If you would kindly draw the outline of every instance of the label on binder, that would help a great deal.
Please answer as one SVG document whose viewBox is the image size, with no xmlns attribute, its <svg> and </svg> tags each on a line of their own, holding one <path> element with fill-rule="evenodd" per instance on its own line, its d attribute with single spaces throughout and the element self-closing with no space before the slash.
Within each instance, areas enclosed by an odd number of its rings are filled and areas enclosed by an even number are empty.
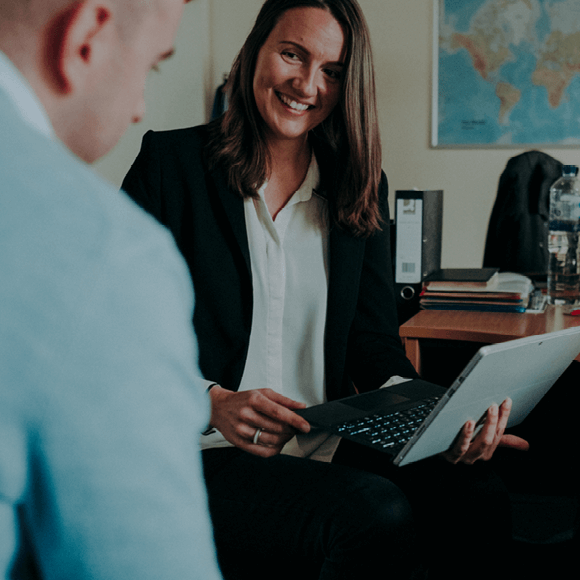
<svg viewBox="0 0 580 580">
<path fill-rule="evenodd" d="M 401 283 L 415 284 L 421 282 L 422 278 L 421 268 L 422 252 L 423 199 L 397 199 L 396 204 L 396 257 L 395 282 Z"/>
</svg>

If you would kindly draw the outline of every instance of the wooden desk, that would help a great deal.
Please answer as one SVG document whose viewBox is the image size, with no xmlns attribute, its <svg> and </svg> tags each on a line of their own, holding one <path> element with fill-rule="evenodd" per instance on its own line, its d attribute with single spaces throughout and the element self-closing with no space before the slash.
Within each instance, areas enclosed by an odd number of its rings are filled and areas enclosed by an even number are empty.
<svg viewBox="0 0 580 580">
<path fill-rule="evenodd" d="M 580 325 L 580 316 L 563 315 L 560 308 L 549 305 L 543 314 L 478 312 L 470 311 L 450 311 L 422 310 L 400 327 L 400 333 L 408 357 L 417 371 L 421 373 L 421 362 L 420 339 L 438 339 L 475 342 L 491 344 L 554 331 Z M 580 361 L 580 355 L 575 359 Z"/>
</svg>

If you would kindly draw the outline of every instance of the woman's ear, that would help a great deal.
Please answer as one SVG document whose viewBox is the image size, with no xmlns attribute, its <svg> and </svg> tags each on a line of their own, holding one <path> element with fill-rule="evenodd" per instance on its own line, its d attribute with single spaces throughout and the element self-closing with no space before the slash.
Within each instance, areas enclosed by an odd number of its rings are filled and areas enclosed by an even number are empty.
<svg viewBox="0 0 580 580">
<path fill-rule="evenodd" d="M 86 81 L 91 79 L 99 66 L 104 63 L 113 47 L 111 43 L 113 39 L 111 35 L 114 31 L 112 10 L 106 0 L 85 0 L 70 5 L 53 19 L 47 28 L 46 41 L 47 68 L 53 78 L 54 83 L 60 92 L 69 93 L 77 89 Z"/>
</svg>

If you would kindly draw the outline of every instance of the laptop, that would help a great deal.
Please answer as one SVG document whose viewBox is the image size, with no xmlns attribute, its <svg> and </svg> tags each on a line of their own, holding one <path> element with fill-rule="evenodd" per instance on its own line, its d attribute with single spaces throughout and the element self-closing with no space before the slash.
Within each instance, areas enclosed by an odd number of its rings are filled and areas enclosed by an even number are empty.
<svg viewBox="0 0 580 580">
<path fill-rule="evenodd" d="M 508 396 L 514 400 L 507 427 L 516 426 L 525 418 L 580 352 L 580 326 L 481 347 L 449 389 L 418 379 L 412 380 L 368 393 L 361 394 L 296 411 L 314 427 L 331 432 L 351 440 L 377 449 L 389 455 L 395 465 L 402 466 L 445 451 L 452 445 L 466 421 L 475 419 L 480 426 L 484 423 L 487 410 L 493 403 L 501 404 Z"/>
</svg>

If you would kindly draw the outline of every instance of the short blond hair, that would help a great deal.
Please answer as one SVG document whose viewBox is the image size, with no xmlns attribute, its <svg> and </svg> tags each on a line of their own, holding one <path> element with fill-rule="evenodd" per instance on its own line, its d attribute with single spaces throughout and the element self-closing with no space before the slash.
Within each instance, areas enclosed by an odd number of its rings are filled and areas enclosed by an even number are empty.
<svg viewBox="0 0 580 580">
<path fill-rule="evenodd" d="M 64 10 L 70 5 L 75 4 L 79 0 L 0 0 L 0 23 L 21 25 L 28 28 L 37 29 L 42 27 L 56 14 Z M 111 7 L 114 12 L 115 22 L 119 29 L 122 37 L 129 37 L 138 26 L 142 19 L 150 10 L 158 5 L 158 0 L 105 0 Z"/>
</svg>

